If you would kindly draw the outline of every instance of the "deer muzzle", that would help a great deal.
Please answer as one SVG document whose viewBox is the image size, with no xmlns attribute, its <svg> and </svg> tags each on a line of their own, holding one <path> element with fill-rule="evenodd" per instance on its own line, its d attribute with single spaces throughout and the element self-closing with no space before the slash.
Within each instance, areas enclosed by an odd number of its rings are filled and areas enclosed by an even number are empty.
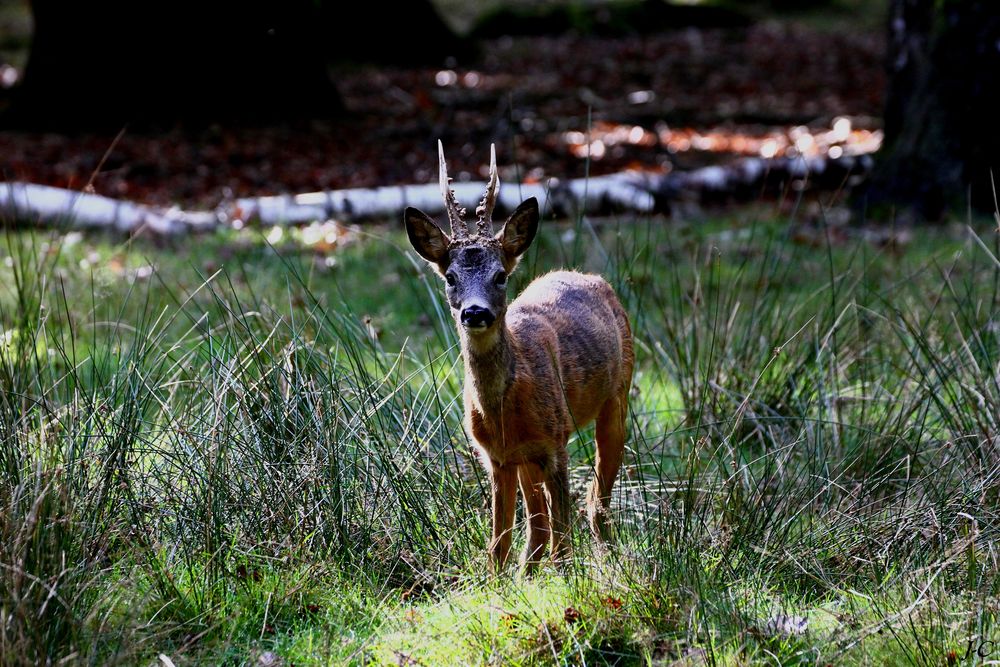
<svg viewBox="0 0 1000 667">
<path fill-rule="evenodd" d="M 489 309 L 475 305 L 464 308 L 461 312 L 460 318 L 462 325 L 469 329 L 485 329 L 492 325 L 495 320 L 495 316 Z"/>
</svg>

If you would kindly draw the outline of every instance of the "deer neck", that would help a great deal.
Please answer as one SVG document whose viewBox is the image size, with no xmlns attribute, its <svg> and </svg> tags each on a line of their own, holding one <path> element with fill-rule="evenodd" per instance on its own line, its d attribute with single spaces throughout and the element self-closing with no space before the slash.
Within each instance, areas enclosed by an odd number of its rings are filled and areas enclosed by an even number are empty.
<svg viewBox="0 0 1000 667">
<path fill-rule="evenodd" d="M 505 320 L 502 316 L 492 331 L 482 335 L 471 335 L 464 330 L 460 332 L 467 387 L 476 407 L 487 416 L 499 416 L 504 396 L 513 379 L 514 371 L 514 355 L 510 340 L 510 333 L 506 326 Z"/>
</svg>

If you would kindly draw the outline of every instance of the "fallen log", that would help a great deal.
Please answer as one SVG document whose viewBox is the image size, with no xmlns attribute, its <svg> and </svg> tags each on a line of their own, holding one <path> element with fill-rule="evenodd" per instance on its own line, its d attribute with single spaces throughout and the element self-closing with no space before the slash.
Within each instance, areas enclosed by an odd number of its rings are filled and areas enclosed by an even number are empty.
<svg viewBox="0 0 1000 667">
<path fill-rule="evenodd" d="M 189 211 L 176 207 L 157 207 L 88 193 L 29 183 L 0 183 L 0 221 L 135 233 L 146 229 L 163 235 L 209 230 L 221 225 L 294 225 L 329 219 L 352 220 L 398 217 L 405 207 L 414 206 L 430 213 L 443 212 L 438 183 L 346 189 L 299 194 L 252 197 L 224 201 L 212 211 Z M 837 188 L 866 177 L 874 163 L 869 155 L 835 158 L 743 158 L 723 166 L 712 166 L 685 172 L 657 173 L 637 170 L 570 180 L 550 179 L 545 183 L 508 184 L 499 195 L 497 211 L 511 211 L 525 198 L 535 196 L 545 214 L 561 217 L 618 212 L 641 214 L 668 213 L 675 201 L 691 201 L 704 204 L 755 200 L 764 192 L 796 182 L 824 188 Z M 473 204 L 486 186 L 478 182 L 459 182 L 452 185 L 460 201 Z"/>
<path fill-rule="evenodd" d="M 101 229 L 131 233 L 144 229 L 163 234 L 172 234 L 211 229 L 226 221 L 219 218 L 219 211 L 185 211 L 176 207 L 167 208 L 150 206 L 125 200 L 119 200 L 95 194 L 24 182 L 0 183 L 0 222 L 20 224 L 29 223 L 37 225 L 81 229 Z"/>
</svg>

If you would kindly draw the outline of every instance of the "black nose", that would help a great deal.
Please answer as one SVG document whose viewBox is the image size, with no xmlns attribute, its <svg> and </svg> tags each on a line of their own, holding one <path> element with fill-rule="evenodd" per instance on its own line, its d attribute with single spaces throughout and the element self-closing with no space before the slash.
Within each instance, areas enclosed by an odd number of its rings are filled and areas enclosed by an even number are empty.
<svg viewBox="0 0 1000 667">
<path fill-rule="evenodd" d="M 461 315 L 461 320 L 462 324 L 468 327 L 488 327 L 494 322 L 495 318 L 493 314 L 487 309 L 479 306 L 471 306 L 462 310 Z"/>
</svg>

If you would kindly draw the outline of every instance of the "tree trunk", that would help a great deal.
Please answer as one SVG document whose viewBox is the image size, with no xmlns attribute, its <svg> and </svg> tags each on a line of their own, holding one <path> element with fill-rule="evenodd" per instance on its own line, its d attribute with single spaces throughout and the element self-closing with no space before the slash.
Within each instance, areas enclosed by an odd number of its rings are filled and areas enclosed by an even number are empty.
<svg viewBox="0 0 1000 667">
<path fill-rule="evenodd" d="M 997 94 L 1000 89 L 1000 16 L 993 0 L 892 0 L 889 21 L 889 80 L 885 116 L 885 143 L 864 201 L 872 213 L 898 213 L 906 219 L 940 220 L 948 210 L 963 209 L 967 203 L 984 210 L 994 210 L 991 172 L 1000 167 L 1000 134 L 995 126 L 998 111 Z"/>
<path fill-rule="evenodd" d="M 169 3 L 128 0 L 95 0 L 88 2 L 31 0 L 36 29 L 22 83 L 16 91 L 11 110 L 2 125 L 50 130 L 119 129 L 123 124 L 170 123 L 177 121 L 262 123 L 333 117 L 342 111 L 341 99 L 327 73 L 330 60 L 400 59 L 405 63 L 422 62 L 460 44 L 440 19 L 430 1 L 345 3 L 332 0 L 175 0 Z M 414 45 L 401 38 L 414 35 Z"/>
<path fill-rule="evenodd" d="M 169 3 L 151 3 L 126 0 L 100 0 L 68 3 L 57 0 L 32 0 L 35 33 L 22 85 L 16 95 L 9 124 L 48 129 L 119 127 L 126 122 L 236 119 L 250 121 L 334 113 L 341 107 L 318 50 L 320 36 L 311 17 L 317 11 L 307 0 L 289 0 L 279 3 L 242 3 L 235 0 L 175 0 Z"/>
</svg>

